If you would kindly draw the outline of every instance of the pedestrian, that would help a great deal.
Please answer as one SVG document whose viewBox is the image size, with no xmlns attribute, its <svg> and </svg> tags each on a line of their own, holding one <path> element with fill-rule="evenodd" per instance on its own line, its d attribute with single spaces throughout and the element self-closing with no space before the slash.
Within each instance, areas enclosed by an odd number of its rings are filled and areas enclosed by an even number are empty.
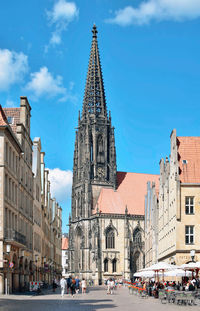
<svg viewBox="0 0 200 311">
<path fill-rule="evenodd" d="M 61 289 L 61 297 L 63 297 L 65 292 L 66 285 L 67 283 L 64 277 L 62 276 L 60 283 Z"/>
<path fill-rule="evenodd" d="M 111 278 L 110 285 L 110 294 L 112 295 L 114 290 L 115 284 L 114 280 L 112 279 Z"/>
<path fill-rule="evenodd" d="M 74 277 L 72 277 L 70 287 L 72 297 L 74 298 L 74 296 L 76 288 L 76 281 Z"/>
<path fill-rule="evenodd" d="M 110 287 L 111 280 L 109 278 L 107 281 L 107 294 L 111 294 Z"/>
<path fill-rule="evenodd" d="M 57 287 L 57 285 L 55 279 L 54 279 L 52 285 L 53 291 L 54 293 Z"/>
<path fill-rule="evenodd" d="M 70 275 L 69 276 L 67 279 L 67 294 L 69 294 L 71 286 L 71 283 L 72 279 Z"/>
<path fill-rule="evenodd" d="M 87 284 L 86 286 L 86 281 L 83 277 L 81 284 L 82 290 L 82 294 L 85 294 L 86 292 Z"/>
<path fill-rule="evenodd" d="M 80 281 L 77 275 L 75 279 L 76 283 L 76 294 L 80 293 L 79 292 L 80 286 Z"/>
</svg>

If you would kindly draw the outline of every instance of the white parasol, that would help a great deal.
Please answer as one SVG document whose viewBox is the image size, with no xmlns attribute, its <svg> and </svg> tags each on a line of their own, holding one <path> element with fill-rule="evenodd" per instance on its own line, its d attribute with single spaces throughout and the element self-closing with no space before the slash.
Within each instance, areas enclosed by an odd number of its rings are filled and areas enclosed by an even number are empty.
<svg viewBox="0 0 200 311">
<path fill-rule="evenodd" d="M 173 269 L 175 270 L 170 270 L 165 272 L 164 274 L 165 276 L 174 277 L 183 277 L 187 276 L 188 277 L 192 276 L 192 272 L 183 270 L 184 269 Z"/>
<path fill-rule="evenodd" d="M 191 263 L 184 264 L 183 263 L 180 267 L 185 270 L 199 270 L 200 268 L 200 262 L 189 262 Z"/>
<path fill-rule="evenodd" d="M 140 272 L 136 272 L 134 275 L 134 277 L 147 278 L 153 278 L 155 275 L 155 271 L 138 271 Z"/>
</svg>

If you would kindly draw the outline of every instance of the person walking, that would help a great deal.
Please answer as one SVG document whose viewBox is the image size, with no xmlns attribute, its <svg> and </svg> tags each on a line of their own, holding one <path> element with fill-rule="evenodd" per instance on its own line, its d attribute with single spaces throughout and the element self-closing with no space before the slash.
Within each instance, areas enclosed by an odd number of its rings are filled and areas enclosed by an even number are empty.
<svg viewBox="0 0 200 311">
<path fill-rule="evenodd" d="M 86 294 L 86 289 L 87 287 L 86 282 L 86 281 L 83 277 L 81 284 L 82 290 L 82 294 Z"/>
<path fill-rule="evenodd" d="M 71 283 L 72 279 L 70 275 L 69 275 L 67 279 L 67 294 L 69 294 L 71 286 Z"/>
<path fill-rule="evenodd" d="M 61 290 L 61 297 L 63 298 L 65 291 L 66 285 L 67 283 L 64 277 L 62 277 L 60 282 Z"/>
<path fill-rule="evenodd" d="M 57 285 L 56 281 L 57 280 L 53 279 L 52 288 L 54 293 L 56 291 Z"/>
<path fill-rule="evenodd" d="M 77 275 L 75 279 L 76 283 L 76 294 L 80 293 L 79 292 L 80 286 L 80 281 Z"/>
<path fill-rule="evenodd" d="M 74 277 L 72 277 L 70 288 L 72 297 L 74 298 L 74 296 L 76 288 L 76 281 Z"/>
<path fill-rule="evenodd" d="M 110 294 L 112 295 L 114 291 L 115 283 L 113 279 L 111 279 L 110 284 Z"/>
<path fill-rule="evenodd" d="M 111 280 L 109 278 L 107 281 L 107 294 L 111 294 L 110 287 Z"/>
</svg>

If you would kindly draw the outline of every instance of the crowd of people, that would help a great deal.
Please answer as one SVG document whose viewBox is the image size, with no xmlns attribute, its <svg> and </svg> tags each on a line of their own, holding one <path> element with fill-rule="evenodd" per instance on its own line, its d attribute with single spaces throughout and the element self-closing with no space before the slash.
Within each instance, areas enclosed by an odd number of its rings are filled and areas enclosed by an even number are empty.
<svg viewBox="0 0 200 311">
<path fill-rule="evenodd" d="M 115 278 L 110 278 L 104 281 L 105 286 L 106 284 L 107 290 L 107 294 L 111 294 L 112 295 L 117 288 L 118 287 L 120 288 L 123 284 L 123 280 L 119 279 L 121 280 L 113 279 Z"/>
<path fill-rule="evenodd" d="M 72 297 L 74 297 L 74 295 L 79 293 L 79 292 L 81 288 L 82 294 L 86 294 L 87 284 L 86 280 L 84 278 L 81 280 L 80 280 L 77 275 L 75 278 L 71 276 L 69 276 L 69 277 L 65 279 L 63 276 L 60 281 L 61 293 L 62 298 L 64 295 L 65 294 L 71 294 Z"/>
<path fill-rule="evenodd" d="M 198 278 L 194 278 L 191 280 L 187 279 L 183 279 L 182 282 L 177 282 L 173 281 L 171 282 L 167 281 L 159 282 L 154 281 L 146 282 L 140 280 L 136 280 L 133 284 L 139 288 L 143 289 L 149 296 L 153 296 L 154 298 L 158 298 L 159 294 L 159 290 L 163 290 L 164 289 L 170 291 L 175 291 L 173 290 L 182 291 L 194 291 L 200 288 L 200 279 Z"/>
</svg>

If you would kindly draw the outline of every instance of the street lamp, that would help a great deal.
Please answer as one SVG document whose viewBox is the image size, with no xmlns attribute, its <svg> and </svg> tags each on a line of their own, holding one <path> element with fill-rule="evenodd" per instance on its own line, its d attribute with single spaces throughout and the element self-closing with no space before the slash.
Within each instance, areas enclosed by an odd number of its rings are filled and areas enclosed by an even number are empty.
<svg viewBox="0 0 200 311">
<path fill-rule="evenodd" d="M 38 254 L 35 254 L 35 258 L 36 268 L 36 281 L 38 281 L 38 270 L 37 268 L 38 256 L 39 258 Z"/>
<path fill-rule="evenodd" d="M 8 244 L 6 246 L 6 253 L 9 254 L 11 250 L 11 246 L 12 245 Z"/>
<path fill-rule="evenodd" d="M 46 275 L 45 266 L 46 260 L 46 256 L 43 257 L 44 271 L 44 284 L 46 280 Z"/>
<path fill-rule="evenodd" d="M 9 273 L 9 259 L 8 261 L 7 274 L 5 280 L 5 294 L 8 295 L 9 295 L 9 276 L 10 278 Z M 6 246 L 6 251 L 7 255 L 9 255 L 11 251 L 11 246 L 12 245 L 8 244 Z"/>
<path fill-rule="evenodd" d="M 190 253 L 190 257 L 191 255 L 192 262 L 194 262 L 195 254 L 195 250 L 191 250 Z"/>
</svg>

